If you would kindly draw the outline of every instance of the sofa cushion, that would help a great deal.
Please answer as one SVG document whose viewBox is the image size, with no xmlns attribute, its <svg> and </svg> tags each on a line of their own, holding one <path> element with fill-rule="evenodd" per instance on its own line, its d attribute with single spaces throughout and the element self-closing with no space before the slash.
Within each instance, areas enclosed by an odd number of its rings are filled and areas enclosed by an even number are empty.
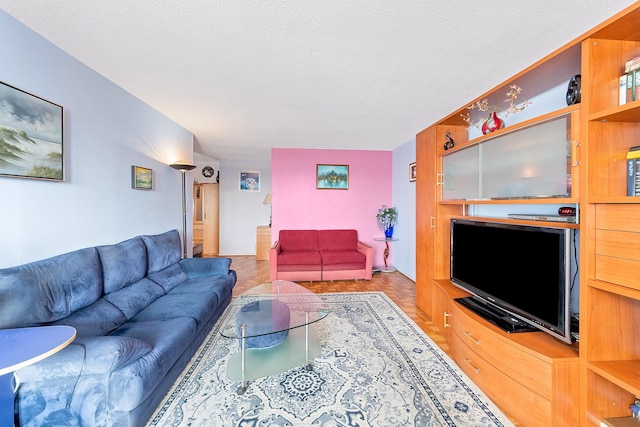
<svg viewBox="0 0 640 427">
<path fill-rule="evenodd" d="M 199 328 L 206 323 L 213 313 L 212 307 L 218 306 L 218 297 L 216 293 L 212 291 L 203 291 L 198 293 L 184 294 L 168 294 L 159 298 L 143 310 L 131 320 L 134 322 L 146 322 L 154 320 L 167 320 L 182 317 L 189 317 L 195 320 Z"/>
<path fill-rule="evenodd" d="M 360 265 L 359 269 L 360 268 L 365 268 L 366 258 L 365 254 L 357 251 L 322 251 L 321 253 L 323 266 L 343 264 L 353 264 Z"/>
<path fill-rule="evenodd" d="M 318 233 L 320 251 L 330 250 L 335 251 L 357 251 L 358 247 L 358 235 L 356 230 L 352 229 L 346 229 L 344 230 L 320 230 Z"/>
<path fill-rule="evenodd" d="M 129 322 L 114 332 L 112 336 L 134 337 L 152 345 L 152 350 L 143 356 L 113 372 L 110 379 L 109 386 L 110 404 L 112 410 L 123 411 L 129 411 L 134 409 L 152 393 L 194 338 L 197 332 L 196 322 L 190 317 L 178 317 L 166 320 L 156 320 L 145 322 Z"/>
<path fill-rule="evenodd" d="M 142 310 L 165 293 L 161 286 L 150 280 L 146 278 L 141 280 L 115 292 L 104 296 L 104 299 L 108 301 L 120 310 L 127 319 L 131 319 Z"/>
<path fill-rule="evenodd" d="M 277 260 L 279 265 L 313 265 L 319 268 L 322 263 L 322 259 L 319 251 L 306 251 L 288 252 L 282 251 L 278 256 Z"/>
<path fill-rule="evenodd" d="M 318 238 L 318 230 L 280 230 L 279 235 L 279 244 L 282 252 L 292 251 L 296 252 L 303 251 L 316 251 L 319 249 Z"/>
<path fill-rule="evenodd" d="M 140 237 L 136 237 L 117 244 L 96 247 L 98 252 L 103 266 L 104 292 L 106 294 L 116 291 L 143 278 L 146 274 L 147 270 L 147 258 L 146 247 L 143 241 Z"/>
<path fill-rule="evenodd" d="M 148 273 L 154 273 L 162 270 L 179 261 L 181 257 L 181 243 L 180 236 L 177 230 L 172 230 L 161 234 L 141 236 L 147 248 L 148 264 Z"/>
<path fill-rule="evenodd" d="M 86 358 L 84 367 L 85 373 L 109 373 L 143 356 L 151 351 L 153 347 L 148 343 L 138 338 L 122 336 L 104 336 L 100 337 L 82 337 L 75 340 L 74 344 L 83 346 L 85 350 Z"/>
<path fill-rule="evenodd" d="M 175 263 L 162 270 L 157 272 L 148 274 L 148 278 L 152 280 L 158 284 L 164 289 L 165 293 L 168 292 L 180 284 L 187 280 L 187 275 L 182 269 L 180 264 Z"/>
<path fill-rule="evenodd" d="M 77 337 L 90 336 L 100 336 L 107 335 L 112 331 L 125 323 L 127 319 L 122 311 L 106 300 L 101 298 L 93 304 L 79 310 L 64 318 L 57 321 L 54 324 L 66 325 L 74 327 L 77 333 Z"/>
<path fill-rule="evenodd" d="M 61 319 L 82 308 L 90 305 L 99 299 L 103 292 L 102 269 L 96 248 L 86 248 L 23 265 L 0 270 L 0 328 L 10 328 L 36 326 Z"/>
</svg>

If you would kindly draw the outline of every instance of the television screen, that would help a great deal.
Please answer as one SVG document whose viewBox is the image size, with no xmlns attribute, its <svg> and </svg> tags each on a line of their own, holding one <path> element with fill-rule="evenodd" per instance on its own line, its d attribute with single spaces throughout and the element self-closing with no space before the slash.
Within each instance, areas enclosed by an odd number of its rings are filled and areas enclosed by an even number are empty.
<svg viewBox="0 0 640 427">
<path fill-rule="evenodd" d="M 571 343 L 569 315 L 570 287 L 570 229 L 518 225 L 469 220 L 453 219 L 451 225 L 451 282 L 478 297 L 483 303 L 505 310 L 528 324 L 567 342 Z"/>
</svg>

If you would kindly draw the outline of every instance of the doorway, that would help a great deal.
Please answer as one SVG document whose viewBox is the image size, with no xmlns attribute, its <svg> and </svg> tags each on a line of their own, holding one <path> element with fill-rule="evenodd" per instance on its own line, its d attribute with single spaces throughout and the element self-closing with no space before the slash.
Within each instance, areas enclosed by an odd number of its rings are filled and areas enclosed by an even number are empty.
<svg viewBox="0 0 640 427">
<path fill-rule="evenodd" d="M 198 251 L 200 256 L 217 256 L 219 253 L 219 184 L 215 183 L 195 183 L 193 186 L 194 213 L 193 222 L 193 235 L 194 257 Z"/>
</svg>

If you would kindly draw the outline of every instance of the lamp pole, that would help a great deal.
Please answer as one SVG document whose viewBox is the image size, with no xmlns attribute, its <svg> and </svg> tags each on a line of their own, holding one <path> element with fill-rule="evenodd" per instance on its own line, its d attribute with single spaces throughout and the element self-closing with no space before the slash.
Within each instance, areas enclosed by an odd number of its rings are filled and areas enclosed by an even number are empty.
<svg viewBox="0 0 640 427">
<path fill-rule="evenodd" d="M 187 258 L 187 219 L 186 196 L 186 171 L 189 171 L 195 168 L 196 166 L 186 161 L 179 161 L 170 165 L 174 169 L 180 171 L 182 178 L 182 202 L 183 230 L 182 234 L 183 248 L 183 258 Z"/>
</svg>

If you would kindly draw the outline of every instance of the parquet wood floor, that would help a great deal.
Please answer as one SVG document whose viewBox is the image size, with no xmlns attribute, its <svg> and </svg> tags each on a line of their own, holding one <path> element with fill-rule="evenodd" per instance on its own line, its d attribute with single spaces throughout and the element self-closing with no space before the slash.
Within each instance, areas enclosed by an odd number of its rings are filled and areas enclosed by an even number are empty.
<svg viewBox="0 0 640 427">
<path fill-rule="evenodd" d="M 450 356 L 449 348 L 439 330 L 421 309 L 417 308 L 415 302 L 415 283 L 399 272 L 381 273 L 374 274 L 371 281 L 362 280 L 307 282 L 296 282 L 316 293 L 382 291 L 392 300 L 442 348 Z M 238 276 L 237 284 L 234 289 L 234 296 L 241 294 L 251 288 L 262 283 L 269 282 L 269 261 L 257 261 L 254 256 L 231 256 L 232 262 L 231 268 L 235 270 Z"/>
<path fill-rule="evenodd" d="M 380 273 L 374 274 L 371 281 L 362 280 L 309 282 L 297 282 L 316 293 L 382 291 L 392 300 L 429 336 L 440 346 L 445 353 L 451 356 L 449 347 L 440 331 L 421 309 L 416 307 L 415 298 L 415 282 L 398 272 L 391 273 Z M 233 292 L 234 296 L 241 294 L 249 289 L 262 283 L 269 282 L 269 261 L 257 261 L 255 256 L 231 256 L 232 262 L 231 268 L 237 272 L 238 280 Z M 523 427 L 522 425 L 515 423 L 516 427 Z"/>
</svg>

